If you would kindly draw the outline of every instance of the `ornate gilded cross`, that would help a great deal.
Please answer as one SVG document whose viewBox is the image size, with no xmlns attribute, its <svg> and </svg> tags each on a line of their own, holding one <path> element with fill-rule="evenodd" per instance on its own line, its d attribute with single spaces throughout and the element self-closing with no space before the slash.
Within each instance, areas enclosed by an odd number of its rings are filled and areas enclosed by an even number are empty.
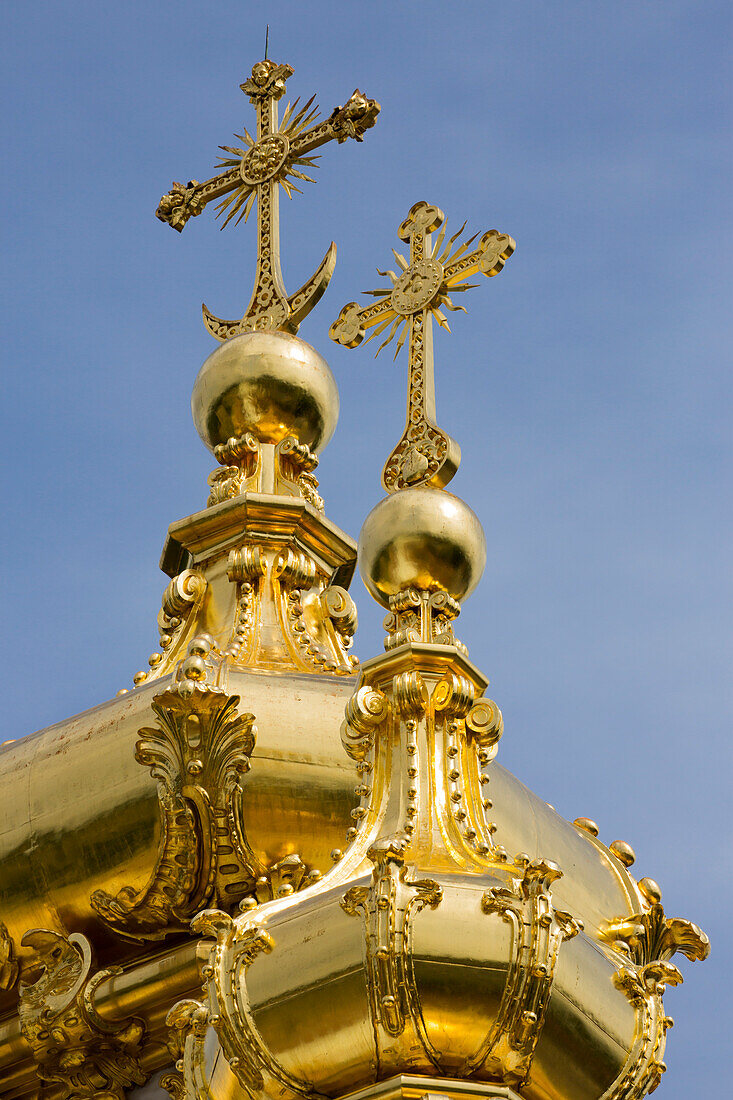
<svg viewBox="0 0 733 1100">
<path fill-rule="evenodd" d="M 293 333 L 324 293 L 335 267 L 336 247 L 333 241 L 316 273 L 293 295 L 286 295 L 280 267 L 279 230 L 279 186 L 292 198 L 292 191 L 300 191 L 292 179 L 314 182 L 301 168 L 315 166 L 316 158 L 307 155 L 331 139 L 341 143 L 350 137 L 362 142 L 364 132 L 373 126 L 381 106 L 356 90 L 344 106 L 335 108 L 329 117 L 317 123 L 318 107 L 312 107 L 314 96 L 296 112 L 298 101 L 287 107 L 279 126 L 277 102 L 282 97 L 293 68 L 267 60 L 254 64 L 251 77 L 240 86 L 257 110 L 257 140 L 244 129 L 243 135 L 237 135 L 245 147 L 220 147 L 230 156 L 219 158 L 225 170 L 205 182 L 189 181 L 186 187 L 176 182 L 158 205 L 156 216 L 180 232 L 190 217 L 199 215 L 208 202 L 219 198 L 218 214 L 227 213 L 223 226 L 234 218 L 246 220 L 257 201 L 258 240 L 255 285 L 247 311 L 240 320 L 226 321 L 215 316 L 203 305 L 204 323 L 211 334 L 220 340 L 251 330 L 280 329 Z"/>
<path fill-rule="evenodd" d="M 407 420 L 402 437 L 388 459 L 382 474 L 382 483 L 388 492 L 419 485 L 445 486 L 454 475 L 460 462 L 460 449 L 457 443 L 436 425 L 432 335 L 432 316 L 446 330 L 450 331 L 443 309 L 465 311 L 464 307 L 454 305 L 449 294 L 470 289 L 478 284 L 465 284 L 465 280 L 480 272 L 489 277 L 498 274 L 516 247 L 510 236 L 491 229 L 482 236 L 477 247 L 469 251 L 478 234 L 453 248 L 465 228 L 465 223 L 444 245 L 445 225 L 433 245 L 430 235 L 444 223 L 444 214 L 438 207 L 422 201 L 415 204 L 398 230 L 399 239 L 410 243 L 410 263 L 393 248 L 393 253 L 401 271 L 378 271 L 390 279 L 391 286 L 367 292 L 379 300 L 361 309 L 356 302 L 347 303 L 330 329 L 331 338 L 349 348 L 355 347 L 363 340 L 367 328 L 377 326 L 367 342 L 391 326 L 376 355 L 397 335 L 396 358 L 409 333 L 409 366 Z"/>
</svg>

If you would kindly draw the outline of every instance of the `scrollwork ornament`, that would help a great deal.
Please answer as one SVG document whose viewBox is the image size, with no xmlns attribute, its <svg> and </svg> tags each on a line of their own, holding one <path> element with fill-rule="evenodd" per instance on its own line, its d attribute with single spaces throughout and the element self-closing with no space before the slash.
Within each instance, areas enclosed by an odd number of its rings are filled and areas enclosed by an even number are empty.
<svg viewBox="0 0 733 1100">
<path fill-rule="evenodd" d="M 355 603 L 347 591 L 340 586 L 330 584 L 323 590 L 320 599 L 324 615 L 331 621 L 335 630 L 340 637 L 345 648 L 351 648 L 358 623 L 358 617 Z"/>
<path fill-rule="evenodd" d="M 682 976 L 677 968 L 668 962 L 646 963 L 643 967 L 622 967 L 615 974 L 614 983 L 619 991 L 625 995 L 637 1013 L 637 1031 L 634 1045 L 620 1074 L 600 1100 L 640 1100 L 657 1089 L 666 1068 L 663 1058 L 666 1042 L 666 1032 L 674 1023 L 664 1012 L 662 996 L 667 986 L 681 984 Z"/>
<path fill-rule="evenodd" d="M 374 865 L 370 886 L 352 886 L 343 897 L 341 906 L 348 915 L 362 914 L 365 925 L 370 1009 L 380 1048 L 384 1050 L 390 1046 L 390 1038 L 402 1035 L 409 1023 L 430 1057 L 438 1059 L 439 1055 L 432 1047 L 425 1028 L 410 958 L 410 925 L 420 911 L 427 907 L 435 910 L 442 900 L 442 887 L 432 879 L 408 879 L 409 869 L 405 862 L 405 853 L 410 841 L 405 834 L 379 840 L 369 848 L 368 856 Z"/>
<path fill-rule="evenodd" d="M 468 737 L 473 739 L 479 748 L 480 763 L 486 764 L 495 758 L 498 750 L 498 745 L 504 730 L 503 716 L 497 705 L 490 699 L 483 698 L 476 701 L 466 717 L 466 730 Z"/>
<path fill-rule="evenodd" d="M 401 645 L 418 642 L 454 646 L 463 653 L 467 653 L 466 647 L 456 638 L 451 624 L 460 613 L 460 603 L 447 593 L 441 591 L 435 592 L 410 587 L 390 597 L 390 612 L 383 622 L 388 634 L 384 644 L 387 651 Z"/>
<path fill-rule="evenodd" d="M 387 718 L 389 711 L 389 704 L 384 692 L 367 685 L 361 685 L 346 704 L 345 719 L 341 732 L 342 744 L 351 758 L 357 761 L 363 761 L 373 747 L 376 731 Z"/>
<path fill-rule="evenodd" d="M 176 1030 L 174 1042 L 183 1049 L 183 1058 L 179 1063 L 186 1086 L 195 1097 L 203 1063 L 203 1043 L 207 1026 L 213 1027 L 228 1063 L 247 1095 L 257 1095 L 265 1089 L 300 1093 L 316 1099 L 318 1095 L 303 1081 L 290 1074 L 270 1052 L 252 1017 L 249 1007 L 246 986 L 247 971 L 260 955 L 272 952 L 276 945 L 271 935 L 254 921 L 236 925 L 227 914 L 217 910 L 206 910 L 197 915 L 191 923 L 191 931 L 211 942 L 202 972 L 205 981 L 206 1005 L 186 1001 L 175 1007 L 167 1019 Z"/>
<path fill-rule="evenodd" d="M 426 685 L 420 673 L 416 671 L 411 671 L 394 676 L 392 687 L 392 692 L 396 708 L 404 719 L 416 719 L 424 715 L 428 707 L 429 697 Z"/>
<path fill-rule="evenodd" d="M 451 672 L 437 684 L 433 692 L 432 701 L 436 711 L 443 714 L 445 718 L 465 719 L 474 701 L 475 695 L 474 687 L 466 678 Z"/>
<path fill-rule="evenodd" d="M 324 502 L 318 491 L 319 483 L 313 472 L 318 464 L 318 458 L 307 445 L 301 444 L 297 438 L 291 435 L 282 440 L 275 448 L 279 479 L 295 487 L 303 498 L 320 512 L 324 510 Z"/>
<path fill-rule="evenodd" d="M 665 1013 L 662 998 L 667 987 L 682 984 L 683 978 L 678 968 L 669 961 L 677 951 L 694 961 L 707 958 L 710 948 L 709 939 L 697 925 L 683 919 L 666 917 L 661 903 L 653 902 L 648 911 L 607 922 L 602 932 L 606 943 L 629 958 L 629 964 L 619 968 L 614 977 L 614 984 L 627 998 L 636 1011 L 639 1019 L 637 1040 L 624 1069 L 602 1100 L 639 1100 L 657 1088 L 666 1069 L 662 1058 L 666 1042 L 666 1032 L 673 1022 Z"/>
<path fill-rule="evenodd" d="M 356 610 L 348 593 L 338 586 L 330 586 L 309 555 L 289 548 L 280 552 L 275 559 L 272 573 L 283 632 L 288 640 L 297 663 L 306 671 L 328 672 L 343 675 L 350 675 L 358 661 L 347 653 L 356 624 Z"/>
<path fill-rule="evenodd" d="M 53 931 L 34 929 L 25 934 L 21 944 L 32 952 L 29 974 L 20 984 L 19 1014 L 22 1032 L 31 1049 L 40 1080 L 46 1085 L 59 1087 L 61 1096 L 70 1100 L 125 1100 L 127 1088 L 145 1083 L 146 1078 L 138 1059 L 145 1025 L 138 1018 L 107 1024 L 94 1008 L 94 991 L 101 981 L 118 973 L 116 969 L 102 971 L 93 975 L 91 946 L 85 937 L 76 933 L 67 938 Z M 46 1096 L 45 1086 L 39 1095 Z"/>
<path fill-rule="evenodd" d="M 139 671 L 134 677 L 135 686 L 160 678 L 170 672 L 178 658 L 196 621 L 196 613 L 203 601 L 209 583 L 202 573 L 195 569 L 186 569 L 174 577 L 167 586 L 162 598 L 161 610 L 157 616 L 160 650 L 149 657 L 149 671 Z"/>
<path fill-rule="evenodd" d="M 169 1032 L 168 1048 L 175 1061 L 175 1069 L 162 1075 L 159 1082 L 161 1088 L 167 1091 L 171 1100 L 189 1100 L 191 1094 L 186 1087 L 186 1075 L 193 1086 L 193 1096 L 197 1098 L 206 1095 L 203 1090 L 196 1087 L 202 1078 L 203 1047 L 209 1024 L 209 1013 L 207 1007 L 200 1002 L 190 999 L 176 1002 L 165 1019 Z"/>
<path fill-rule="evenodd" d="M 257 475 L 261 465 L 261 444 L 252 432 L 248 432 L 238 437 L 231 437 L 224 443 L 214 446 L 214 456 L 221 465 L 209 475 L 207 482 L 211 491 L 206 504 L 209 508 L 240 495 L 250 489 L 256 491 L 258 486 Z"/>
<path fill-rule="evenodd" d="M 227 562 L 227 574 L 229 581 L 237 585 L 236 617 L 232 634 L 225 656 L 240 661 L 250 656 L 253 648 L 261 606 L 261 583 L 267 572 L 267 560 L 263 548 L 259 546 L 244 546 L 230 551 Z"/>
<path fill-rule="evenodd" d="M 551 898 L 551 886 L 563 873 L 553 861 L 518 856 L 508 885 L 490 888 L 483 896 L 482 907 L 485 914 L 497 914 L 513 928 L 514 954 L 494 1024 L 481 1047 L 469 1060 L 465 1069 L 473 1071 L 479 1068 L 514 1086 L 521 1086 L 527 1079 L 545 1021 L 559 951 L 563 942 L 574 937 L 583 927 L 582 922 L 555 908 Z"/>
<path fill-rule="evenodd" d="M 207 482 L 210 488 L 210 492 L 207 502 L 207 507 L 212 507 L 224 501 L 230 500 L 244 492 L 247 479 L 242 467 L 237 465 L 218 467 L 209 475 Z"/>
</svg>

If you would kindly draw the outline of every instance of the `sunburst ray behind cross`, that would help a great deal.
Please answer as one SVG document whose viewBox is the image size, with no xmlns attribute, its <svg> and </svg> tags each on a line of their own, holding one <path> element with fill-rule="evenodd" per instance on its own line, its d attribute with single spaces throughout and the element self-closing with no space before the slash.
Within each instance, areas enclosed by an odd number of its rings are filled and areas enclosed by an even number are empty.
<svg viewBox="0 0 733 1100">
<path fill-rule="evenodd" d="M 243 181 L 216 205 L 217 217 L 227 214 L 221 226 L 222 230 L 233 218 L 236 226 L 243 218 L 246 224 L 257 197 L 257 186 Z M 319 119 L 319 107 L 314 105 L 315 95 L 296 112 L 299 98 L 286 107 L 281 123 L 275 133 L 285 138 L 291 148 L 299 135 Z M 290 200 L 293 192 L 302 193 L 301 189 L 290 180 L 295 179 L 313 184 L 316 180 L 299 169 L 316 167 L 320 155 L 286 157 L 275 178 Z M 257 143 L 245 127 L 242 134 L 234 134 L 242 142 L 242 146 L 220 146 L 221 150 L 231 156 L 218 158 L 221 168 L 238 168 L 247 154 Z"/>
</svg>

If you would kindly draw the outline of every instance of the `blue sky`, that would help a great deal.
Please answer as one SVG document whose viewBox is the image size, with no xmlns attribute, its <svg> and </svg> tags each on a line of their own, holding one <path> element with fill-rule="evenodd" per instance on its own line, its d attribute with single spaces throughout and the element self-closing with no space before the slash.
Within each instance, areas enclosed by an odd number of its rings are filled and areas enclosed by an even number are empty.
<svg viewBox="0 0 733 1100">
<path fill-rule="evenodd" d="M 178 236 L 152 216 L 171 179 L 208 178 L 218 150 L 253 115 L 238 87 L 262 52 L 265 17 L 270 21 L 270 55 L 296 69 L 288 89 L 331 110 L 358 86 L 384 106 L 365 142 L 324 149 L 316 185 L 281 208 L 285 286 L 294 289 L 314 270 L 332 238 L 339 244 L 339 262 L 328 293 L 300 331 L 329 358 L 341 390 L 341 424 L 318 469 L 329 516 L 353 535 L 380 494 L 380 467 L 404 426 L 405 362 L 339 348 L 326 338 L 329 324 L 390 259 L 397 226 L 418 198 L 439 204 L 452 225 L 511 232 L 518 248 L 502 275 L 464 297 L 470 312 L 435 337 L 439 422 L 462 443 L 463 465 L 451 487 L 475 508 L 487 531 L 489 554 L 484 581 L 463 610 L 458 632 L 488 676 L 507 725 L 499 759 L 566 816 L 592 816 L 607 843 L 619 836 L 637 848 L 637 871 L 660 881 L 668 913 L 696 919 L 712 937 L 708 963 L 684 966 L 686 984 L 665 997 L 678 1026 L 670 1036 L 661 1100 L 718 1092 L 730 1026 L 720 1009 L 732 894 L 730 857 L 731 455 L 731 7 L 724 2 L 645 2 L 279 3 L 37 3 L 4 7 L 3 388 L 5 647 L 4 738 L 17 737 L 99 702 L 129 682 L 158 642 L 155 621 L 164 580 L 156 565 L 168 523 L 204 506 L 211 463 L 190 422 L 189 399 L 194 376 L 213 345 L 199 319 L 202 299 L 220 316 L 235 316 L 249 298 L 252 282 L 253 226 L 220 232 L 209 211 Z M 357 580 L 361 657 L 381 650 L 381 615 Z"/>
</svg>

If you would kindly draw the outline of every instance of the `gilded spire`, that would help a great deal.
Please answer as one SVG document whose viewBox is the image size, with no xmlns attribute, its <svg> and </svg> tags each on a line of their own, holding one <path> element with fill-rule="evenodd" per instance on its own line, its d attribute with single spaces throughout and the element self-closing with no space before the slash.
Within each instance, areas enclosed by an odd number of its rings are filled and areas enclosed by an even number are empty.
<svg viewBox="0 0 733 1100">
<path fill-rule="evenodd" d="M 248 331 L 274 329 L 296 333 L 301 322 L 321 298 L 335 268 L 336 246 L 331 244 L 316 272 L 291 296 L 285 290 L 280 265 L 279 224 L 279 187 L 290 197 L 300 190 L 295 181 L 314 182 L 304 169 L 313 169 L 318 158 L 309 155 L 317 148 L 334 139 L 340 144 L 350 137 L 362 142 L 364 132 L 373 126 L 381 106 L 356 89 L 344 106 L 336 107 L 327 119 L 318 120 L 318 110 L 313 97 L 298 110 L 298 100 L 286 107 L 282 121 L 278 122 L 278 100 L 284 95 L 292 67 L 266 59 L 253 65 L 251 77 L 240 86 L 256 109 L 256 138 L 245 129 L 237 137 L 242 145 L 221 147 L 226 156 L 220 158 L 223 171 L 201 184 L 192 179 L 185 187 L 177 182 L 161 199 L 155 215 L 181 233 L 189 218 L 200 214 L 209 201 L 218 200 L 217 216 L 224 216 L 223 226 L 234 220 L 246 220 L 257 203 L 257 261 L 254 289 L 247 309 L 240 320 L 221 320 L 202 305 L 205 326 L 219 341 Z"/>
<path fill-rule="evenodd" d="M 479 234 L 459 243 L 465 224 L 445 242 L 446 229 L 444 214 L 437 206 L 421 201 L 413 205 L 397 232 L 400 239 L 410 245 L 410 261 L 393 249 L 400 272 L 377 270 L 392 284 L 367 292 L 377 299 L 372 305 L 361 307 L 355 302 L 347 303 L 330 329 L 331 339 L 353 349 L 363 340 L 367 328 L 375 327 L 367 342 L 389 329 L 376 354 L 397 337 L 396 357 L 409 335 L 407 421 L 402 437 L 388 459 L 381 479 L 387 492 L 421 485 L 444 486 L 453 478 L 460 461 L 460 448 L 456 442 L 436 424 L 432 337 L 432 318 L 450 332 L 444 309 L 451 311 L 466 310 L 452 301 L 452 293 L 465 291 L 478 284 L 466 284 L 466 280 L 480 272 L 488 277 L 498 274 L 515 248 L 514 239 L 493 229 L 483 234 L 477 246 L 470 249 Z M 433 244 L 431 234 L 444 226 Z"/>
</svg>

